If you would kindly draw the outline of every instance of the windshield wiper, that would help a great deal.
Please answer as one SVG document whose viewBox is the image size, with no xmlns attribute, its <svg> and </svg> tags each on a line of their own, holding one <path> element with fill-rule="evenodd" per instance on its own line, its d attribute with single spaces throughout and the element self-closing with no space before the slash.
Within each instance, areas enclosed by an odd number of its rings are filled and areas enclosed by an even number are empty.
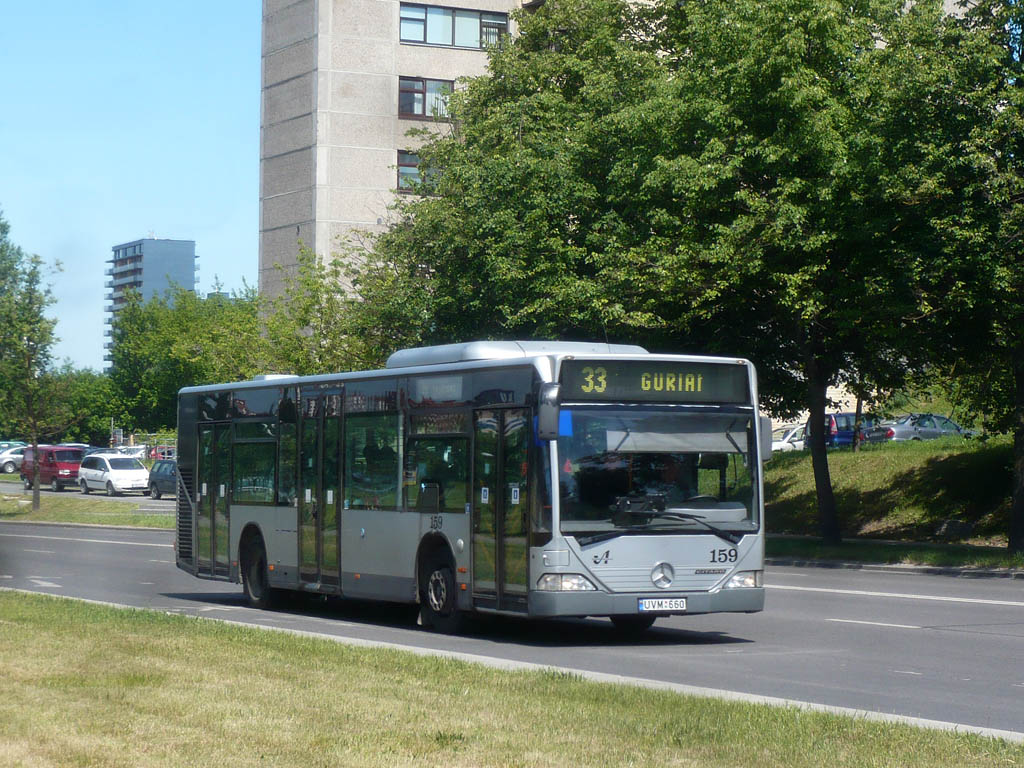
<svg viewBox="0 0 1024 768">
<path fill-rule="evenodd" d="M 743 536 L 722 529 L 706 521 L 702 516 L 689 513 L 677 512 L 663 512 L 661 513 L 646 513 L 652 518 L 671 520 L 688 521 L 694 521 L 704 526 L 713 533 L 724 540 L 735 545 L 739 544 Z"/>
<path fill-rule="evenodd" d="M 739 543 L 743 536 L 721 529 L 705 520 L 703 516 L 679 511 L 666 511 L 666 499 L 665 494 L 650 494 L 642 497 L 634 497 L 624 496 L 616 498 L 616 523 L 628 525 L 628 517 L 636 515 L 642 516 L 652 519 L 691 521 L 699 523 L 716 535 L 726 541 L 735 545 Z"/>
</svg>

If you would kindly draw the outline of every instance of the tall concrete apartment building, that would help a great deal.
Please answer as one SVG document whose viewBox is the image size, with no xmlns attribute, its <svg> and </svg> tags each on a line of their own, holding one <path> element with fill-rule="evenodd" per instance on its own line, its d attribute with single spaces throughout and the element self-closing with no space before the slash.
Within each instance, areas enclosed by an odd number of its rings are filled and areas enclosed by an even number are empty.
<svg viewBox="0 0 1024 768">
<path fill-rule="evenodd" d="M 266 295 L 278 295 L 283 285 L 275 263 L 286 268 L 295 264 L 299 240 L 323 258 L 337 248 L 338 240 L 354 230 L 382 230 L 389 205 L 417 173 L 416 142 L 405 135 L 411 128 L 431 126 L 444 130 L 445 95 L 453 89 L 459 77 L 485 74 L 487 61 L 485 45 L 512 31 L 508 13 L 523 0 L 456 0 L 471 6 L 404 0 L 263 0 L 259 290 Z"/>
<path fill-rule="evenodd" d="M 133 289 L 139 292 L 144 302 L 163 293 L 174 284 L 195 291 L 198 266 L 194 241 L 146 238 L 113 246 L 105 276 L 106 299 L 105 361 L 110 362 L 112 327 L 116 314 L 125 303 L 128 290 Z"/>
</svg>

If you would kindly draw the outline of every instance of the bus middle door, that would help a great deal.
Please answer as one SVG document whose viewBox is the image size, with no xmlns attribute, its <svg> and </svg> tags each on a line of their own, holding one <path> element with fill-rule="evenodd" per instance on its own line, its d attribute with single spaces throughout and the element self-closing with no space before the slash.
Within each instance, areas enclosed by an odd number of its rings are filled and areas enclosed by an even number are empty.
<svg viewBox="0 0 1024 768">
<path fill-rule="evenodd" d="M 529 497 L 527 484 L 529 439 L 531 434 L 528 409 L 496 409 L 476 411 L 474 419 L 473 564 L 473 597 L 482 605 L 504 610 L 525 611 L 527 592 Z"/>
</svg>

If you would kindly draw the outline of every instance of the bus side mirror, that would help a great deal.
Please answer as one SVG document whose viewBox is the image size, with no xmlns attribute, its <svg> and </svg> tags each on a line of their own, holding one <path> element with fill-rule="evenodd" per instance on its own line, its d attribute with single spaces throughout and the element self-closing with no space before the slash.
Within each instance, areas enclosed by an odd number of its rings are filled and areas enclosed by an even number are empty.
<svg viewBox="0 0 1024 768">
<path fill-rule="evenodd" d="M 770 417 L 762 415 L 760 418 L 760 427 L 761 459 L 764 462 L 770 459 L 772 454 L 772 422 Z"/>
<path fill-rule="evenodd" d="M 558 439 L 560 414 L 559 397 L 560 386 L 555 383 L 541 383 L 538 394 L 538 422 L 537 431 L 539 440 L 553 440 Z"/>
</svg>

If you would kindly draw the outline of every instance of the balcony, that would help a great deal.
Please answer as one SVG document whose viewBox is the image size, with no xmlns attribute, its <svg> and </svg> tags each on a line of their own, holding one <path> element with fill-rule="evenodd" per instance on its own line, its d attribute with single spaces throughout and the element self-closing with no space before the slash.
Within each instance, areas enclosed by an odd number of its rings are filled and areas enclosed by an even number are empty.
<svg viewBox="0 0 1024 768">
<path fill-rule="evenodd" d="M 106 276 L 112 276 L 114 271 L 112 267 L 111 268 L 107 268 L 104 272 L 105 277 Z"/>
<path fill-rule="evenodd" d="M 104 299 L 108 301 L 112 301 L 114 297 L 114 293 L 109 293 L 105 294 Z"/>
</svg>

